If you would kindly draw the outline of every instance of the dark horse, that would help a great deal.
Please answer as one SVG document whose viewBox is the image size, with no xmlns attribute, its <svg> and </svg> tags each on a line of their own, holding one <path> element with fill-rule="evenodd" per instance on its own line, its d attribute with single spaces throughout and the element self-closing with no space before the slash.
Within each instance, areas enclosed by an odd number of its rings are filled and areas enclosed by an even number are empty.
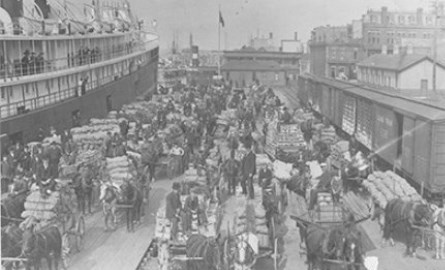
<svg viewBox="0 0 445 270">
<path fill-rule="evenodd" d="M 345 268 L 348 270 L 358 270 L 363 269 L 365 252 L 364 248 L 362 244 L 362 237 L 361 232 L 353 227 L 345 228 L 346 235 L 345 236 L 345 240 L 343 248 L 343 259 L 346 263 L 347 267 Z"/>
<path fill-rule="evenodd" d="M 49 270 L 53 269 L 52 268 L 52 261 L 51 257 L 54 256 L 54 261 L 55 269 L 58 270 L 58 263 L 61 258 L 62 248 L 62 237 L 58 228 L 53 226 L 43 229 L 40 231 L 35 231 L 34 226 L 32 226 L 25 230 L 23 236 L 23 245 L 22 252 L 28 260 L 27 265 L 27 269 L 30 269 L 32 265 L 36 270 L 40 269 L 41 265 L 41 259 L 46 258 Z"/>
<path fill-rule="evenodd" d="M 126 206 L 126 214 L 127 232 L 134 232 L 134 224 L 137 220 L 139 222 L 141 219 L 143 208 L 143 197 L 141 189 L 132 182 L 128 181 L 121 186 L 122 194 L 122 201 L 119 203 Z"/>
<path fill-rule="evenodd" d="M 14 222 L 2 228 L 1 235 L 1 253 L 3 258 L 16 258 L 20 256 L 22 249 L 21 250 L 23 232 Z M 7 269 L 12 269 L 14 263 L 6 262 L 2 265 Z"/>
<path fill-rule="evenodd" d="M 305 234 L 305 242 L 307 249 L 307 257 L 308 269 L 310 270 L 315 268 L 320 269 L 329 269 L 328 264 L 323 260 L 327 259 L 336 260 L 341 260 L 343 256 L 344 246 L 346 239 L 346 231 L 343 226 L 339 226 L 331 228 L 322 228 L 321 226 L 314 224 L 308 224 Z"/>
<path fill-rule="evenodd" d="M 216 270 L 220 269 L 220 250 L 218 240 L 214 238 L 210 237 L 206 237 L 202 235 L 197 234 L 189 237 L 186 243 L 186 256 L 189 258 L 194 258 L 199 257 L 204 259 L 200 260 L 191 260 L 187 261 L 187 270 Z"/>
<path fill-rule="evenodd" d="M 432 223 L 433 212 L 429 205 L 419 202 L 414 202 L 412 201 L 406 202 L 400 199 L 394 199 L 389 201 L 385 209 L 385 219 L 384 232 L 383 236 L 386 240 L 395 238 L 397 240 L 406 244 L 406 254 L 414 257 L 418 238 L 422 235 L 418 227 L 429 227 Z"/>
<path fill-rule="evenodd" d="M 4 198 L 1 201 L 1 227 L 3 227 L 11 223 L 11 222 L 18 223 L 22 221 L 21 215 L 25 209 L 24 210 L 24 205 L 26 198 L 27 194 L 25 193 L 15 195 L 9 194 Z"/>
</svg>

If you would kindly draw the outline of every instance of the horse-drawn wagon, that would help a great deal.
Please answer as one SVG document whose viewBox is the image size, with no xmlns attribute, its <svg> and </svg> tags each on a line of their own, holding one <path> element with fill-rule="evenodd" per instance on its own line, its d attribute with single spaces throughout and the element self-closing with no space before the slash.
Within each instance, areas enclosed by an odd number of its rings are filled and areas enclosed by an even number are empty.
<svg viewBox="0 0 445 270">
<path fill-rule="evenodd" d="M 179 215 L 178 230 L 177 234 L 173 235 L 172 229 L 173 223 L 165 217 L 166 211 L 166 205 L 164 204 L 159 208 L 156 217 L 155 239 L 158 261 L 161 270 L 168 269 L 169 265 L 174 264 L 180 266 L 186 264 L 184 269 L 216 269 L 219 264 L 219 245 L 217 241 L 220 222 L 220 208 L 217 200 L 212 197 L 212 191 L 204 181 L 205 177 L 203 178 L 198 176 L 196 170 L 193 178 L 189 173 L 181 184 L 180 196 L 181 200 L 181 204 L 185 206 Z M 197 202 L 196 207 L 187 207 Z"/>
<path fill-rule="evenodd" d="M 23 221 L 14 230 L 16 234 L 15 243 L 10 243 L 11 245 L 20 246 L 22 251 L 20 255 L 14 258 L 8 257 L 3 257 L 1 261 L 6 261 L 25 262 L 29 265 L 37 266 L 41 264 L 41 259 L 46 257 L 48 264 L 51 264 L 51 258 L 53 255 L 56 265 L 60 259 L 67 268 L 69 255 L 73 252 L 78 252 L 81 250 L 85 233 L 85 221 L 83 216 L 78 209 L 74 191 L 70 185 L 70 180 L 57 180 L 56 190 L 52 192 L 44 189 L 32 188 L 26 199 L 23 213 L 22 214 Z"/>
</svg>

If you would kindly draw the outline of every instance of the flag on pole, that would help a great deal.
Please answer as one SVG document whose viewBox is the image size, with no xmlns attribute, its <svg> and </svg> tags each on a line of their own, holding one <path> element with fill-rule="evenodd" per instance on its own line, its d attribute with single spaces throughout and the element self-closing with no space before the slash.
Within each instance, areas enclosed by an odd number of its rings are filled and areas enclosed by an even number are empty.
<svg viewBox="0 0 445 270">
<path fill-rule="evenodd" d="M 223 19 L 221 11 L 219 11 L 219 21 L 223 28 L 224 27 L 225 27 L 224 19 Z"/>
</svg>

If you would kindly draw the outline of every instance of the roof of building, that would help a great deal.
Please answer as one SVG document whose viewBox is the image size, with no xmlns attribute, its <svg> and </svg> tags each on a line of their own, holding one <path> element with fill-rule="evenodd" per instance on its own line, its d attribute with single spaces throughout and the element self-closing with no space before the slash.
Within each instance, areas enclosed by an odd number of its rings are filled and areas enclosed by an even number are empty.
<svg viewBox="0 0 445 270">
<path fill-rule="evenodd" d="M 399 71 L 402 71 L 424 60 L 428 60 L 432 62 L 433 61 L 429 56 L 416 54 L 396 54 L 392 55 L 380 54 L 375 54 L 365 59 L 357 64 L 358 66 L 365 67 L 370 67 L 384 69 Z M 445 68 L 443 64 L 439 63 L 437 64 Z"/>
<path fill-rule="evenodd" d="M 342 90 L 352 95 L 357 95 L 393 109 L 407 115 L 419 116 L 432 121 L 445 121 L 445 106 L 440 102 L 431 102 L 413 99 L 403 96 L 399 94 L 391 93 L 377 89 L 362 86 L 348 82 L 335 80 L 328 78 L 324 78 L 310 74 L 303 75 L 319 82 Z"/>
<path fill-rule="evenodd" d="M 277 63 L 273 61 L 264 61 L 244 60 L 232 60 L 234 61 L 229 61 L 222 66 L 220 70 L 242 71 L 278 71 L 282 69 L 282 67 Z"/>
</svg>

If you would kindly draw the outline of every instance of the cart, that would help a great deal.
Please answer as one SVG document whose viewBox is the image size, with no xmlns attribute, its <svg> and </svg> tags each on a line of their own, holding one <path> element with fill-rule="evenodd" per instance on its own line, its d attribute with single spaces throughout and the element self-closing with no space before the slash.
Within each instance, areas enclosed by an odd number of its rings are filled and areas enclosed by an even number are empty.
<svg viewBox="0 0 445 270">
<path fill-rule="evenodd" d="M 86 229 L 84 216 L 78 211 L 77 204 L 73 188 L 70 185 L 70 180 L 57 180 L 57 190 L 46 197 L 38 190 L 34 190 L 29 194 L 25 203 L 25 212 L 21 215 L 26 219 L 19 225 L 23 229 L 27 229 L 31 224 L 39 233 L 53 227 L 57 227 L 62 236 L 62 261 L 65 268 L 69 265 L 68 261 L 70 256 L 74 253 L 79 252 L 82 248 Z M 6 258 L 7 261 L 12 258 Z"/>
<path fill-rule="evenodd" d="M 216 238 L 217 233 L 219 229 L 221 217 L 220 216 L 219 206 L 218 202 L 212 202 L 208 200 L 203 203 L 207 206 L 205 210 L 207 217 L 208 223 L 204 225 L 199 226 L 196 224 L 192 224 L 192 230 L 189 236 L 181 230 L 182 226 L 181 221 L 178 222 L 179 231 L 177 235 L 177 241 L 172 241 L 171 228 L 172 224 L 165 217 L 165 205 L 162 205 L 159 209 L 156 218 L 155 238 L 154 243 L 156 244 L 158 264 L 161 270 L 165 270 L 170 269 L 171 263 L 180 266 L 188 261 L 199 261 L 204 260 L 204 256 L 194 257 L 187 256 L 187 239 L 192 235 L 203 235 L 207 237 L 212 237 Z M 185 196 L 181 196 L 181 200 L 185 200 Z"/>
</svg>

